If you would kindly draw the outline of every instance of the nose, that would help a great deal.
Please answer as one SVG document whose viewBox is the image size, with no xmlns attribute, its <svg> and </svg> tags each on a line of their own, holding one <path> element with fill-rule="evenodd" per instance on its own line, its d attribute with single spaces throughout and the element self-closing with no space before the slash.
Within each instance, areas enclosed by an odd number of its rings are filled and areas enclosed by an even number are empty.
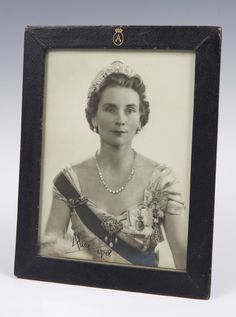
<svg viewBox="0 0 236 317">
<path fill-rule="evenodd" d="M 126 121 L 126 118 L 124 112 L 121 110 L 117 112 L 117 115 L 115 124 L 118 126 L 124 126 Z"/>
</svg>

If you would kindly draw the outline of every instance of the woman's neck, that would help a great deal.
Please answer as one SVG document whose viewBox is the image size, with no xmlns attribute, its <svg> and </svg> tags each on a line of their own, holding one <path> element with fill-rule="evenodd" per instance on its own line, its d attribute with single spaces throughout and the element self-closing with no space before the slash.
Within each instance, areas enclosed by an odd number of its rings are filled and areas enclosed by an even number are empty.
<svg viewBox="0 0 236 317">
<path fill-rule="evenodd" d="M 119 172 L 119 171 L 123 171 L 128 168 L 128 170 L 132 164 L 133 166 L 135 152 L 134 154 L 134 151 L 130 145 L 117 147 L 112 147 L 108 145 L 102 143 L 100 149 L 97 153 L 97 158 L 102 169 L 111 170 Z"/>
</svg>

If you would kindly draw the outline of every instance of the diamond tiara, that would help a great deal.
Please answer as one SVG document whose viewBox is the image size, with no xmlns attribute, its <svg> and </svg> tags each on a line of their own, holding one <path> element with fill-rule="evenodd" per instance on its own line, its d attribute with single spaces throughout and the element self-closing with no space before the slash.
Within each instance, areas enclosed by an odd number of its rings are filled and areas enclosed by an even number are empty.
<svg viewBox="0 0 236 317">
<path fill-rule="evenodd" d="M 88 100 L 89 100 L 93 92 L 98 91 L 102 83 L 105 79 L 108 76 L 113 73 L 119 73 L 124 74 L 130 77 L 137 76 L 138 76 L 136 72 L 128 65 L 125 65 L 123 62 L 119 61 L 114 61 L 114 62 L 100 71 L 92 82 L 88 92 Z"/>
</svg>

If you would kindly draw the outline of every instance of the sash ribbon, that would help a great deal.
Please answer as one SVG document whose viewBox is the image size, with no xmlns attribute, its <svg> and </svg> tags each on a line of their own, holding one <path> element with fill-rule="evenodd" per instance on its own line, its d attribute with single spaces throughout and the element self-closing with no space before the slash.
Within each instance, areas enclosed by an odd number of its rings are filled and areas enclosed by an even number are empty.
<svg viewBox="0 0 236 317">
<path fill-rule="evenodd" d="M 60 173 L 54 181 L 54 184 L 59 191 L 66 199 L 70 208 L 75 210 L 78 216 L 82 222 L 91 232 L 122 257 L 132 264 L 137 265 L 157 267 L 157 258 L 154 252 L 150 253 L 145 253 L 135 248 L 130 245 L 125 241 L 119 237 L 118 242 L 111 245 L 108 244 L 107 238 L 111 233 L 105 229 L 107 229 L 102 220 L 97 217 L 95 213 L 86 205 L 86 199 L 81 196 L 68 179 L 63 173 Z"/>
</svg>

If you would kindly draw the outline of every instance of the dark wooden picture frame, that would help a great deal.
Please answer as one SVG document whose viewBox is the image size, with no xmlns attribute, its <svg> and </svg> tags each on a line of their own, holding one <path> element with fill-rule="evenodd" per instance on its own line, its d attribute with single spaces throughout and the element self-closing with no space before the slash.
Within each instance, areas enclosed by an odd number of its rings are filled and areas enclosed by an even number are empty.
<svg viewBox="0 0 236 317">
<path fill-rule="evenodd" d="M 221 36 L 221 28 L 217 27 L 173 26 L 122 26 L 122 37 L 115 38 L 116 26 L 89 26 L 79 27 L 27 27 L 25 33 L 23 92 L 22 127 L 19 193 L 17 231 L 15 262 L 15 273 L 16 277 L 64 283 L 125 290 L 167 295 L 205 299 L 209 298 L 210 292 L 212 247 L 214 203 L 217 134 Z M 193 128 L 191 166 L 187 267 L 186 272 L 173 271 L 109 265 L 63 259 L 40 257 L 38 253 L 39 205 L 40 196 L 42 141 L 42 126 L 45 80 L 45 57 L 48 49 L 112 49 L 117 50 L 122 49 L 142 50 L 195 51 L 195 74 Z"/>
</svg>

